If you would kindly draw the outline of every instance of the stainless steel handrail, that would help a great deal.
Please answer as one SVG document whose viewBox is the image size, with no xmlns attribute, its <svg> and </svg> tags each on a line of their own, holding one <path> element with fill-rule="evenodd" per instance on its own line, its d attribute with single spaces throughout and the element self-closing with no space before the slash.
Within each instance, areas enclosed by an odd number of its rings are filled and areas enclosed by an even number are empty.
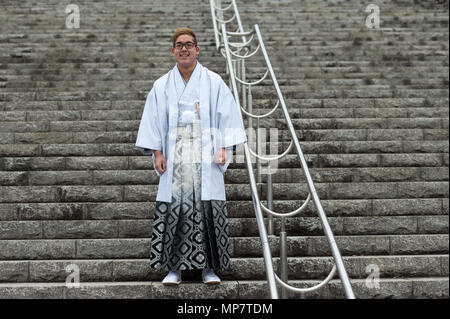
<svg viewBox="0 0 450 319">
<path fill-rule="evenodd" d="M 351 300 L 355 298 L 342 258 L 313 182 L 285 103 L 284 98 L 280 89 L 263 41 L 259 27 L 256 23 L 251 31 L 244 32 L 238 9 L 235 0 L 231 0 L 231 4 L 227 8 L 218 10 L 219 19 L 214 11 L 221 7 L 221 0 L 210 0 L 211 10 L 217 49 L 223 54 L 224 49 L 232 90 L 238 107 L 240 111 L 241 120 L 243 121 L 242 112 L 249 116 L 249 127 L 252 128 L 251 117 L 257 118 L 259 127 L 259 116 L 251 113 L 252 104 L 251 87 L 266 79 L 267 71 L 261 80 L 251 83 L 245 82 L 245 59 L 251 57 L 260 49 L 262 53 L 276 92 L 292 139 L 289 148 L 282 155 L 269 158 L 260 155 L 259 148 L 258 133 L 257 137 L 258 153 L 253 152 L 248 146 L 247 141 L 244 145 L 245 157 L 249 174 L 254 209 L 263 247 L 263 253 L 270 294 L 272 298 L 278 298 L 275 282 L 279 283 L 282 287 L 282 297 L 287 297 L 287 290 L 298 292 L 310 292 L 320 288 L 332 279 L 337 269 L 340 278 L 347 298 Z M 334 259 L 335 264 L 326 279 L 314 287 L 304 288 L 293 287 L 287 284 L 287 250 L 286 246 L 287 238 L 285 230 L 285 218 L 299 214 L 312 198 L 319 216 Z M 259 198 L 250 154 L 257 158 L 258 174 L 258 184 L 261 179 L 261 167 L 260 160 L 268 161 L 268 170 L 270 171 L 270 161 L 285 156 L 294 143 L 309 190 L 308 197 L 301 207 L 292 212 L 285 214 L 276 213 L 272 211 L 271 186 L 271 179 L 270 172 L 267 176 L 268 192 L 268 208 L 263 205 Z M 271 254 L 262 210 L 269 214 L 269 233 L 272 233 L 271 216 L 281 217 L 280 247 L 281 271 L 281 279 L 274 273 Z M 233 47 L 239 47 L 238 51 L 244 48 L 248 51 L 247 46 L 251 43 L 244 37 L 249 35 L 253 37 L 256 33 L 259 47 L 252 54 L 243 56 L 231 51 L 228 37 L 237 36 L 242 36 L 242 44 L 233 43 Z M 245 101 L 247 86 L 249 91 L 249 113 L 241 107 L 237 80 L 242 86 L 241 90 Z M 239 32 L 227 32 L 226 25 L 236 18 Z M 232 6 L 234 10 L 232 19 L 226 20 L 222 19 L 224 13 Z M 232 55 L 242 60 L 242 65 L 237 61 L 232 61 Z M 278 106 L 278 102 L 276 107 L 264 116 L 270 115 Z M 216 23 L 220 24 L 220 32 Z M 241 72 L 244 78 L 240 78 Z M 221 36 L 223 45 L 220 41 Z"/>
</svg>

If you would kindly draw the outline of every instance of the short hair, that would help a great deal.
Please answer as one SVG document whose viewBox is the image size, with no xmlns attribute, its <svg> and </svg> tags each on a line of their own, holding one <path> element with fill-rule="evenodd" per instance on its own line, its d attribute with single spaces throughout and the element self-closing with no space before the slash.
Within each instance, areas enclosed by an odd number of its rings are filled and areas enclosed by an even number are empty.
<svg viewBox="0 0 450 319">
<path fill-rule="evenodd" d="M 174 32 L 172 37 L 173 45 L 174 46 L 175 46 L 175 42 L 178 37 L 182 35 L 189 35 L 193 37 L 195 43 L 197 43 L 196 35 L 194 31 L 192 29 L 185 27 L 181 27 L 183 28 L 177 28 Z"/>
</svg>

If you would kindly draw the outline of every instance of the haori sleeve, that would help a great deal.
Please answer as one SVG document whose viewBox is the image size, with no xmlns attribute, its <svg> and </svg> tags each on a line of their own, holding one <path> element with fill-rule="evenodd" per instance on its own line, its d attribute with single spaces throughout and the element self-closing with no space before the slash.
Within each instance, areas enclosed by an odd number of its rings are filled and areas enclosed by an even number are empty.
<svg viewBox="0 0 450 319">
<path fill-rule="evenodd" d="M 241 115 L 233 96 L 230 90 L 222 79 L 220 84 L 217 105 L 217 119 L 218 130 L 220 133 L 220 147 L 227 148 L 246 142 L 247 138 L 243 124 Z"/>
<path fill-rule="evenodd" d="M 139 129 L 137 134 L 137 138 L 135 146 L 145 155 L 153 155 L 153 150 L 162 150 L 162 143 L 161 134 L 158 116 L 157 101 L 156 99 L 155 88 L 152 88 L 147 97 L 140 123 Z"/>
<path fill-rule="evenodd" d="M 155 92 L 155 88 L 152 88 L 147 97 L 143 112 L 141 119 L 136 142 L 136 147 L 140 150 L 142 154 L 147 155 L 152 155 L 153 166 L 155 169 L 155 156 L 153 150 L 162 150 L 162 145 L 161 132 L 158 115 L 157 101 Z M 158 176 L 162 176 L 156 169 L 154 171 Z"/>
</svg>

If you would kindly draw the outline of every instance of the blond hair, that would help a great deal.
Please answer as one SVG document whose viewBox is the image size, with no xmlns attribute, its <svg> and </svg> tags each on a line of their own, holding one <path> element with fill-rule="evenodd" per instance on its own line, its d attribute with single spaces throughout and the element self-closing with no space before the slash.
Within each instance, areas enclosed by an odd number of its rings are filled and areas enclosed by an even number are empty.
<svg viewBox="0 0 450 319">
<path fill-rule="evenodd" d="M 189 35 L 193 37 L 195 43 L 197 43 L 196 35 L 194 31 L 192 29 L 185 27 L 181 27 L 183 28 L 177 28 L 174 32 L 172 38 L 173 46 L 175 46 L 175 43 L 178 37 L 182 35 Z"/>
</svg>

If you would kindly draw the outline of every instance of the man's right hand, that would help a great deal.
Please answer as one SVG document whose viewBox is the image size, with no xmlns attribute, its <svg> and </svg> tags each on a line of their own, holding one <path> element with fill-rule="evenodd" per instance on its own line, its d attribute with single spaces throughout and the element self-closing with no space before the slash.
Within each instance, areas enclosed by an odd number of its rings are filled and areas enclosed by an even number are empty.
<svg viewBox="0 0 450 319">
<path fill-rule="evenodd" d="M 154 151 L 155 157 L 155 169 L 156 169 L 158 173 L 162 175 L 166 170 L 166 160 L 164 156 L 162 155 L 161 151 L 156 151 L 156 150 Z"/>
</svg>

